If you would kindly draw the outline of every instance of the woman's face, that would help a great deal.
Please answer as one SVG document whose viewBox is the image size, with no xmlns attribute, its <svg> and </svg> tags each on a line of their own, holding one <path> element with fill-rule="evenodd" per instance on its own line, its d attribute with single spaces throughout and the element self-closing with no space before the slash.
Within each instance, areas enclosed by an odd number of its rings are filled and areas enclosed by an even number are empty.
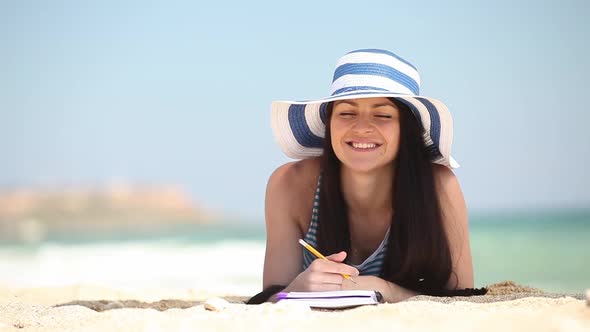
<svg viewBox="0 0 590 332">
<path fill-rule="evenodd" d="M 395 104 L 387 98 L 368 98 L 334 101 L 331 119 L 331 141 L 335 154 L 344 166 L 356 171 L 367 172 L 378 169 L 391 164 L 396 157 L 399 147 L 400 128 L 399 119 L 399 110 Z"/>
</svg>

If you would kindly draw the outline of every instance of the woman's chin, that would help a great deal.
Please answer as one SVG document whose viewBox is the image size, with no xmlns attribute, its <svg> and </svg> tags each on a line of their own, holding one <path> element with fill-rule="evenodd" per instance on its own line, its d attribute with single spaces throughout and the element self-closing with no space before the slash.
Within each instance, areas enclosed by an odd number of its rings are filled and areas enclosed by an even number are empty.
<svg viewBox="0 0 590 332">
<path fill-rule="evenodd" d="M 351 171 L 357 173 L 370 173 L 382 169 L 385 165 L 382 163 L 378 163 L 373 160 L 352 160 L 350 161 L 342 162 L 342 165 Z"/>
</svg>

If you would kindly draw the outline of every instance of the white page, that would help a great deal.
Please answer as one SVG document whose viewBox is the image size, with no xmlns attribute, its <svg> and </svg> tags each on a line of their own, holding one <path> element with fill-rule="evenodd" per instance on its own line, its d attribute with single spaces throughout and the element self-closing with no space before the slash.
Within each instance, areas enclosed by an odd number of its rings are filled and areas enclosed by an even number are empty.
<svg viewBox="0 0 590 332">
<path fill-rule="evenodd" d="M 378 292 L 362 290 L 348 290 L 346 291 L 314 292 L 299 292 L 279 293 L 278 297 L 279 301 L 295 302 L 307 304 L 311 307 L 322 308 L 343 308 L 355 306 L 377 304 L 381 302 L 382 297 Z"/>
</svg>

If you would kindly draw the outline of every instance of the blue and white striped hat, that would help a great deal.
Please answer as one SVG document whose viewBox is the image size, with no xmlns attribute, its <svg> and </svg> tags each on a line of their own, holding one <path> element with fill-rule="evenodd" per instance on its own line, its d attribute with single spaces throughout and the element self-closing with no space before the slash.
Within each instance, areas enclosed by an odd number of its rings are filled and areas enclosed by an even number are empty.
<svg viewBox="0 0 590 332">
<path fill-rule="evenodd" d="M 392 97 L 406 104 L 421 123 L 424 130 L 424 142 L 431 152 L 433 162 L 455 169 L 460 166 L 451 156 L 451 149 L 453 134 L 453 128 L 451 114 L 443 103 L 435 99 L 419 95 L 420 77 L 416 67 L 390 51 L 375 49 L 364 49 L 350 52 L 343 56 L 337 63 L 332 82 L 330 96 L 322 99 L 303 101 L 273 101 L 271 107 L 271 124 L 275 138 L 285 154 L 291 158 L 303 159 L 321 155 L 325 129 L 326 117 L 325 110 L 328 103 L 335 100 L 380 97 Z"/>
</svg>

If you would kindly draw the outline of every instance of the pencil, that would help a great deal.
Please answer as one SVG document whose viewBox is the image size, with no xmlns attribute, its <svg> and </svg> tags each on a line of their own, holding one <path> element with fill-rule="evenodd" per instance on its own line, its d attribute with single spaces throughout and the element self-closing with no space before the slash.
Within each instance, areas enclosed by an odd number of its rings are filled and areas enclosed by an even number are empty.
<svg viewBox="0 0 590 332">
<path fill-rule="evenodd" d="M 310 245 L 303 240 L 301 239 L 299 239 L 299 243 L 305 248 L 318 258 L 326 260 L 328 260 L 327 258 Z M 347 279 L 356 284 L 356 283 L 349 274 L 340 274 L 346 279 Z"/>
</svg>

